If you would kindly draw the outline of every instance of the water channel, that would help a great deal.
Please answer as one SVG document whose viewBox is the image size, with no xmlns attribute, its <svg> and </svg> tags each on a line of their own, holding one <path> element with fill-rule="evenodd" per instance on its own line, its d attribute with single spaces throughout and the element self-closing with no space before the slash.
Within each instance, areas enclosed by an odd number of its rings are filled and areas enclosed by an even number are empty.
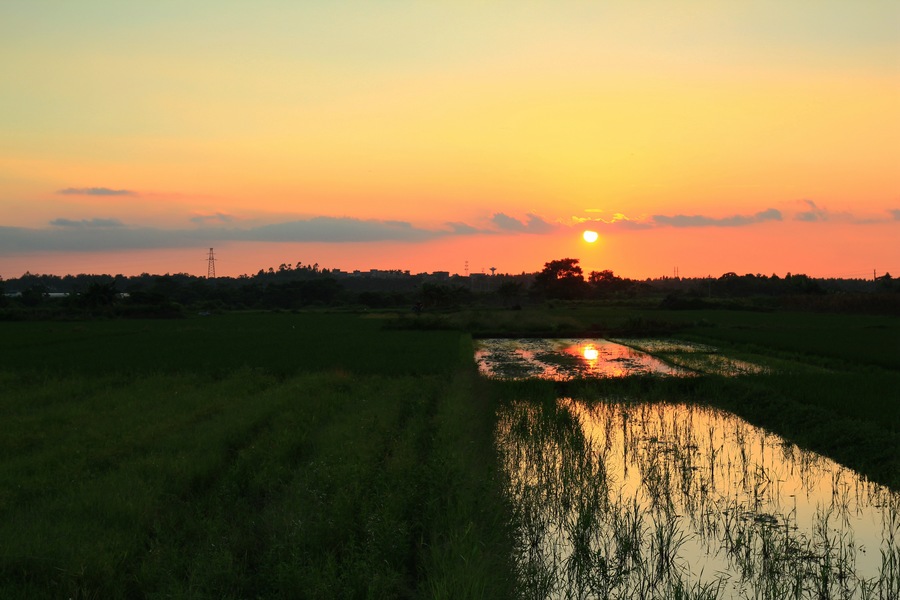
<svg viewBox="0 0 900 600">
<path fill-rule="evenodd" d="M 802 449 L 731 414 L 704 406 L 675 403 L 584 402 L 562 397 L 554 403 L 510 402 L 501 411 L 496 438 L 518 524 L 517 557 L 526 595 L 541 598 L 900 598 L 900 494 L 868 481 L 831 460 Z M 630 347 L 599 340 L 533 340 L 521 348 L 514 344 L 482 345 L 477 357 L 482 374 L 494 377 L 544 376 L 554 378 L 623 376 L 634 372 L 673 376 L 696 374 L 698 369 L 666 363 Z M 754 365 L 703 360 L 703 364 L 753 373 Z M 684 353 L 715 353 L 713 348 L 680 349 Z"/>
</svg>

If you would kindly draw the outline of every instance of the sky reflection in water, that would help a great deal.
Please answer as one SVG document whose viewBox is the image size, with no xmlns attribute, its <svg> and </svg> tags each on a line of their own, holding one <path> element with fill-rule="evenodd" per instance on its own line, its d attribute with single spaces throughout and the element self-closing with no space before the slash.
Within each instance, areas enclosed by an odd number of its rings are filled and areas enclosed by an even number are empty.
<svg viewBox="0 0 900 600">
<path fill-rule="evenodd" d="M 489 339 L 479 340 L 475 358 L 481 372 L 484 376 L 507 379 L 535 378 L 565 380 L 581 377 L 618 377 L 641 374 L 686 375 L 690 372 L 667 363 L 646 353 L 622 344 L 603 339 Z"/>
<path fill-rule="evenodd" d="M 667 597 L 679 586 L 720 598 L 831 598 L 900 597 L 900 496 L 817 454 L 807 452 L 728 413 L 706 407 L 664 404 L 583 403 L 561 398 L 554 408 L 522 402 L 509 405 L 501 414 L 497 438 L 520 528 L 518 556 L 525 586 L 540 597 Z"/>
</svg>

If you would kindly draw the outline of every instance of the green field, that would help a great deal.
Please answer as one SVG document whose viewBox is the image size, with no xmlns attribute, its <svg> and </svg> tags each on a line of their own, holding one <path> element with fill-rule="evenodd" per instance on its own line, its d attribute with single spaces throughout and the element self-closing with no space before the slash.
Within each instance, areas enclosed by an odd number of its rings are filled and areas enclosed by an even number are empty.
<svg viewBox="0 0 900 600">
<path fill-rule="evenodd" d="M 0 412 L 4 425 L 0 440 L 0 598 L 225 597 L 504 597 L 513 589 L 504 508 L 494 475 L 493 416 L 471 368 L 471 339 L 463 333 L 382 331 L 380 320 L 335 315 L 248 314 L 179 321 L 3 324 Z"/>
<path fill-rule="evenodd" d="M 880 482 L 900 488 L 900 320 L 895 318 L 736 311 L 661 311 L 645 308 L 559 304 L 551 308 L 413 316 L 306 313 L 248 313 L 154 321 L 4 322 L 0 330 L 0 598 L 216 597 L 317 598 L 398 597 L 499 598 L 517 595 L 510 512 L 493 446 L 498 404 L 507 398 L 598 397 L 681 400 L 718 405 L 810 448 L 829 455 Z M 766 376 L 677 379 L 638 378 L 596 382 L 486 382 L 477 378 L 472 360 L 472 336 L 498 333 L 667 333 L 679 338 L 712 343 L 729 355 L 771 364 L 777 371 Z"/>
</svg>

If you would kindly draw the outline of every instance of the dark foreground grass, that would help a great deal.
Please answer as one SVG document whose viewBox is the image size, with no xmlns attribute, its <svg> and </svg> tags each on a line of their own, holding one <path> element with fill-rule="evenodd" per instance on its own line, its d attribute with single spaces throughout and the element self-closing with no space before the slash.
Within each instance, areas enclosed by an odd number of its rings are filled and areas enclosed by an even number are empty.
<svg viewBox="0 0 900 600">
<path fill-rule="evenodd" d="M 241 367 L 261 368 L 270 373 L 282 375 L 338 368 L 356 373 L 389 375 L 445 372 L 459 365 L 459 331 L 431 331 L 413 335 L 406 331 L 385 330 L 383 319 L 352 314 L 284 313 L 238 313 L 170 320 L 112 320 L 57 322 L 0 322 L 0 364 L 6 369 L 51 375 L 59 373 L 86 374 L 168 372 L 206 373 L 221 377 Z"/>
<path fill-rule="evenodd" d="M 544 311 L 507 312 L 509 323 L 496 315 L 454 315 L 428 323 L 408 317 L 407 329 L 383 329 L 384 320 L 339 314 L 241 314 L 168 321 L 0 324 L 0 598 L 214 597 L 319 598 L 500 598 L 512 596 L 516 587 L 507 512 L 492 444 L 496 402 L 509 397 L 554 401 L 559 396 L 700 402 L 719 406 L 899 489 L 900 458 L 899 358 L 892 355 L 898 320 L 794 318 L 791 314 L 711 312 L 707 315 L 636 308 L 558 306 Z M 635 378 L 561 384 L 483 382 L 474 375 L 470 337 L 455 330 L 483 322 L 495 328 L 531 326 L 573 335 L 586 330 L 665 331 L 715 344 L 734 354 L 766 355 L 815 368 L 736 378 L 709 376 L 687 379 Z"/>
<path fill-rule="evenodd" d="M 288 369 L 286 361 L 271 369 L 253 364 L 260 356 L 244 352 L 246 367 L 186 370 L 169 357 L 134 368 L 115 368 L 115 358 L 82 374 L 77 369 L 98 338 L 87 336 L 82 347 L 73 338 L 60 345 L 69 360 L 45 346 L 43 366 L 38 371 L 25 364 L 0 373 L 0 418 L 5 425 L 0 436 L 0 597 L 5 598 L 363 598 L 500 598 L 510 596 L 515 585 L 506 520 L 491 439 L 495 415 L 471 367 L 468 336 L 452 332 L 393 332 L 381 338 L 374 328 L 351 344 L 299 351 L 319 366 Z M 283 334 L 260 325 L 259 334 L 240 330 L 250 346 L 265 347 Z M 404 365 L 373 375 L 385 359 L 378 350 Z M 224 359 L 238 344 L 231 340 L 227 346 L 211 348 L 209 354 Z M 185 339 L 172 352 L 184 356 L 197 345 Z M 179 339 L 165 323 L 153 337 Z M 106 323 L 101 338 L 116 337 L 114 324 Z M 303 321 L 296 314 L 275 317 Z"/>
</svg>

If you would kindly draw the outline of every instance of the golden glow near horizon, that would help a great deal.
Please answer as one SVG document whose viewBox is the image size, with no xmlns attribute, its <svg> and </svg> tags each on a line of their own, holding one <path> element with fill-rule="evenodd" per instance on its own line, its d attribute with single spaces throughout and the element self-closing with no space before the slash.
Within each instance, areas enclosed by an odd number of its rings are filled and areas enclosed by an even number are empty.
<svg viewBox="0 0 900 600">
<path fill-rule="evenodd" d="M 0 8 L 0 226 L 0 276 L 52 268 L 97 270 L 122 253 L 134 253 L 132 272 L 183 249 L 185 258 L 208 246 L 236 245 L 230 262 L 223 254 L 222 273 L 237 274 L 299 258 L 341 268 L 406 268 L 462 272 L 464 260 L 481 261 L 504 272 L 538 271 L 544 262 L 586 249 L 572 244 L 578 231 L 595 230 L 603 240 L 603 258 L 582 255 L 584 264 L 636 277 L 668 273 L 676 260 L 684 273 L 804 271 L 814 275 L 848 276 L 878 268 L 900 272 L 900 176 L 896 157 L 900 130 L 899 4 L 892 2 L 758 2 L 749 7 L 705 1 L 592 4 L 556 2 L 433 5 L 402 1 L 388 5 L 311 3 L 234 5 L 199 1 L 184 6 L 87 0 L 46 9 L 37 3 L 11 2 Z M 194 270 L 187 258 L 164 270 Z"/>
<path fill-rule="evenodd" d="M 583 238 L 587 243 L 592 243 L 596 242 L 599 237 L 598 232 L 590 230 L 585 230 L 583 233 Z"/>
</svg>

